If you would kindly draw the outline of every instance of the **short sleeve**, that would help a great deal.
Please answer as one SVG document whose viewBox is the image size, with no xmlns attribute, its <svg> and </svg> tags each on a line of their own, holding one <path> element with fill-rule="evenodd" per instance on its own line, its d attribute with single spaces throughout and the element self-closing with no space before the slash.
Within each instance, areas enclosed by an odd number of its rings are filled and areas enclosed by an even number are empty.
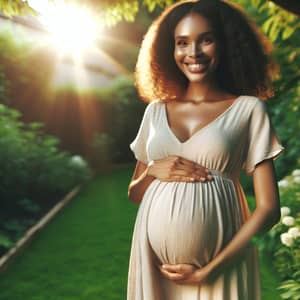
<svg viewBox="0 0 300 300">
<path fill-rule="evenodd" d="M 284 148 L 280 143 L 280 142 L 267 112 L 266 106 L 263 101 L 258 99 L 251 113 L 249 121 L 248 142 L 247 144 L 248 146 L 245 152 L 247 153 L 243 166 L 244 171 L 249 175 L 252 174 L 257 164 L 265 160 L 270 158 L 275 159 L 283 152 Z"/>
<path fill-rule="evenodd" d="M 130 148 L 134 154 L 135 158 L 145 164 L 148 164 L 148 158 L 146 149 L 147 145 L 147 141 L 149 136 L 150 131 L 151 115 L 151 114 L 153 103 L 149 103 L 146 107 L 138 132 L 135 138 L 130 144 Z"/>
</svg>

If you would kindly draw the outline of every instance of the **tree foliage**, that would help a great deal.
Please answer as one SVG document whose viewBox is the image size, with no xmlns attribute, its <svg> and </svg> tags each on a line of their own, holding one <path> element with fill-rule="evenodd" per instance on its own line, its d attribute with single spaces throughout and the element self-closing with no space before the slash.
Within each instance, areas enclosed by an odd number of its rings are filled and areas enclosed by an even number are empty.
<svg viewBox="0 0 300 300">
<path fill-rule="evenodd" d="M 262 24 L 262 30 L 267 33 L 269 37 L 273 42 L 278 39 L 286 40 L 298 29 L 300 28 L 300 21 L 299 16 L 285 9 L 281 9 L 283 8 L 277 4 L 273 4 L 278 1 L 277 0 L 273 2 L 269 1 L 261 0 L 251 0 L 251 4 L 255 7 L 258 13 L 264 15 L 264 21 Z M 300 13 L 300 1 L 298 5 L 299 9 L 299 15 Z M 278 3 L 282 3 L 279 0 Z"/>
<path fill-rule="evenodd" d="M 19 15 L 29 14 L 28 13 L 34 14 L 34 10 L 30 7 L 27 0 L 23 1 L 24 0 L 17 0 L 13 1 L 7 0 L 0 0 L 0 12 L 4 12 L 3 13 L 8 16 Z"/>
<path fill-rule="evenodd" d="M 296 0 L 234 0 L 232 1 L 242 4 L 249 10 L 254 10 L 258 13 L 264 15 L 265 19 L 262 28 L 265 33 L 267 33 L 271 40 L 274 41 L 278 38 L 287 39 L 300 28 L 300 1 Z M 133 22 L 137 14 L 142 7 L 146 7 L 149 12 L 152 12 L 156 9 L 161 9 L 177 1 L 175 0 L 87 0 L 83 1 L 79 0 L 68 0 L 69 3 L 78 5 L 91 7 L 93 11 L 101 21 L 109 25 L 114 25 L 123 20 Z M 34 10 L 30 7 L 27 0 L 17 0 L 13 1 L 5 0 L 0 0 L 0 11 L 9 16 L 18 15 L 22 15 L 30 13 L 35 14 Z"/>
</svg>

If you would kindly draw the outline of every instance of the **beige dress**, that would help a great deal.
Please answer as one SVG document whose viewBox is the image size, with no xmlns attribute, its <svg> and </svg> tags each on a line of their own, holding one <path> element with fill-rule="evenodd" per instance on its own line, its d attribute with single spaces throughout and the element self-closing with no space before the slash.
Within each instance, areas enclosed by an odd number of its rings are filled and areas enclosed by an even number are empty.
<svg viewBox="0 0 300 300">
<path fill-rule="evenodd" d="M 239 96 L 223 113 L 184 142 L 180 142 L 169 127 L 165 104 L 156 100 L 150 103 L 146 108 L 138 134 L 130 146 L 137 160 L 145 163 L 172 155 L 177 155 L 196 162 L 210 169 L 214 177 L 214 181 L 202 182 L 165 182 L 155 179 L 146 190 L 139 208 L 133 234 L 128 276 L 127 300 L 261 300 L 257 247 L 252 244 L 247 248 L 245 256 L 217 276 L 212 282 L 196 285 L 178 285 L 162 276 L 155 265 L 157 261 L 170 264 L 189 263 L 202 267 L 215 257 L 231 239 L 250 215 L 246 199 L 239 181 L 239 174 L 242 169 L 248 174 L 252 173 L 256 164 L 268 158 L 276 158 L 283 149 L 270 122 L 264 102 L 254 96 Z"/>
</svg>

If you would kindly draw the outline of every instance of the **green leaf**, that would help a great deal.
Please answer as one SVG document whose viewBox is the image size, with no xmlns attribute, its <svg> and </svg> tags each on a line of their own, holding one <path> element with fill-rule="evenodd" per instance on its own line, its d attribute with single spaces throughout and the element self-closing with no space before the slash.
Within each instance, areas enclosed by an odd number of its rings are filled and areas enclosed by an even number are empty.
<svg viewBox="0 0 300 300">
<path fill-rule="evenodd" d="M 295 30 L 296 29 L 290 26 L 286 26 L 282 33 L 282 39 L 284 40 L 288 39 L 294 32 Z"/>
<path fill-rule="evenodd" d="M 156 6 L 156 2 L 154 1 L 146 1 L 146 3 L 145 3 L 148 8 L 149 12 L 153 12 L 155 10 Z"/>
<path fill-rule="evenodd" d="M 288 59 L 288 61 L 291 62 L 293 62 L 295 59 L 297 55 L 297 51 L 293 51 L 289 54 Z"/>
<path fill-rule="evenodd" d="M 258 10 L 259 13 L 261 14 L 261 13 L 269 8 L 268 2 L 264 2 L 266 3 L 262 3 L 264 4 L 260 6 Z"/>
<path fill-rule="evenodd" d="M 274 42 L 277 38 L 280 31 L 280 27 L 278 26 L 278 22 L 273 22 L 273 23 L 270 29 L 269 34 L 271 41 L 273 41 Z"/>
<path fill-rule="evenodd" d="M 266 33 L 270 30 L 270 26 L 272 25 L 275 20 L 275 16 L 273 16 L 269 18 L 263 23 L 262 28 L 262 30 Z"/>
<path fill-rule="evenodd" d="M 252 3 L 254 7 L 258 8 L 261 2 L 261 0 L 251 0 Z"/>
<path fill-rule="evenodd" d="M 0 246 L 4 247 L 5 248 L 9 248 L 13 246 L 14 244 L 12 240 L 6 235 L 4 233 L 0 233 Z"/>
</svg>

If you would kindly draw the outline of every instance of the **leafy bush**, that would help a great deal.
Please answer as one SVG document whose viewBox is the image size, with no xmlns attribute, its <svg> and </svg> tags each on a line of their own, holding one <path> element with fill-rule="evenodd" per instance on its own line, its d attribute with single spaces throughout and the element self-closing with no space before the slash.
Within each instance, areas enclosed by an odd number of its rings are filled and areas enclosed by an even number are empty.
<svg viewBox="0 0 300 300">
<path fill-rule="evenodd" d="M 114 139 L 114 144 L 112 153 L 115 163 L 126 162 L 131 161 L 133 156 L 129 146 L 130 142 L 134 139 L 140 124 L 146 104 L 140 101 L 131 78 L 120 77 L 115 83 L 108 88 L 98 93 L 100 99 L 109 101 L 111 106 L 110 111 L 109 118 L 106 119 L 106 133 Z"/>
<path fill-rule="evenodd" d="M 75 186 L 86 181 L 90 178 L 91 174 L 90 170 L 86 162 L 80 156 L 72 156 L 69 152 L 58 150 L 59 140 L 52 136 L 44 134 L 42 130 L 43 125 L 39 123 L 30 123 L 26 124 L 20 121 L 21 114 L 17 111 L 0 104 L 0 217 L 0 247 L 8 247 L 12 241 L 17 239 L 27 227 L 33 224 L 37 215 L 42 213 L 56 200 Z M 5 236 L 5 232 L 9 232 L 9 237 Z"/>
<path fill-rule="evenodd" d="M 50 89 L 51 79 L 53 75 L 55 64 L 55 57 L 54 53 L 45 48 L 34 45 L 21 39 L 17 39 L 13 34 L 8 31 L 0 30 L 0 59 L 1 63 L 0 68 L 0 102 L 11 106 L 18 109 L 22 108 L 27 109 L 34 99 L 41 99 L 44 101 L 51 96 Z M 31 105 L 30 109 L 35 109 Z"/>
<path fill-rule="evenodd" d="M 279 287 L 282 299 L 299 300 L 300 298 L 300 170 L 298 169 L 293 171 L 291 175 L 278 182 L 280 188 L 281 200 L 282 205 L 281 210 L 281 219 L 279 223 L 275 225 L 263 239 L 259 243 L 260 248 L 267 255 L 273 256 L 273 266 L 277 271 L 281 279 L 281 283 Z"/>
</svg>

